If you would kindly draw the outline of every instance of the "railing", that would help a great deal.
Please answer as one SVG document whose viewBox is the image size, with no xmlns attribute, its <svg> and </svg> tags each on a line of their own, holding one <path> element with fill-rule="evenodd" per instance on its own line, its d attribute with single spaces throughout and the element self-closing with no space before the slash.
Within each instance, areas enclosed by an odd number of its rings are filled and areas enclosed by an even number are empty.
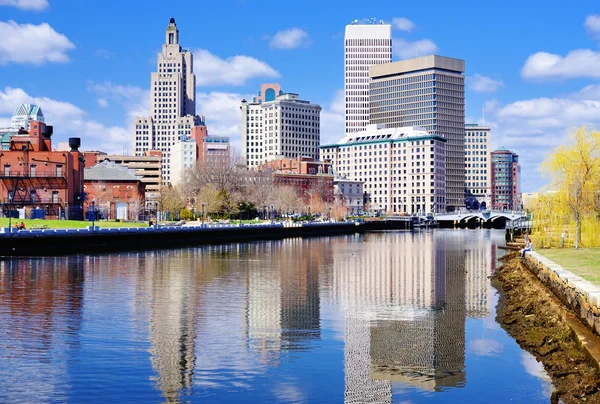
<svg viewBox="0 0 600 404">
<path fill-rule="evenodd" d="M 65 178 L 66 176 L 65 170 L 58 172 L 54 170 L 52 171 L 36 170 L 33 172 L 26 173 L 22 171 L 0 171 L 0 178 L 5 177 L 3 178 L 9 177 L 30 178 Z"/>
<path fill-rule="evenodd" d="M 62 205 L 63 203 L 62 198 L 54 198 L 50 197 L 46 198 L 41 198 L 36 196 L 35 198 L 31 198 L 27 196 L 21 197 L 16 196 L 12 201 L 8 198 L 0 199 L 0 203 L 4 205 L 34 205 L 38 204 L 42 205 L 53 204 L 58 204 Z"/>
</svg>

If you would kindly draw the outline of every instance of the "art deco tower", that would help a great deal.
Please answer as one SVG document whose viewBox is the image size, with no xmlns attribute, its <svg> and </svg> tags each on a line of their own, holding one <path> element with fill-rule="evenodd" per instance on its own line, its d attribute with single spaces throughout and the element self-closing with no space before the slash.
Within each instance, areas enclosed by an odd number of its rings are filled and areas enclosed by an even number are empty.
<svg viewBox="0 0 600 404">
<path fill-rule="evenodd" d="M 136 117 L 134 122 L 133 145 L 133 154 L 140 156 L 149 150 L 160 150 L 162 154 L 162 175 L 163 183 L 169 183 L 171 173 L 170 148 L 185 135 L 190 135 L 192 127 L 202 124 L 200 117 L 196 116 L 195 93 L 196 84 L 193 69 L 193 57 L 192 53 L 182 48 L 179 43 L 179 32 L 174 18 L 171 18 L 165 33 L 165 42 L 157 58 L 157 71 L 151 74 L 150 117 Z"/>
</svg>

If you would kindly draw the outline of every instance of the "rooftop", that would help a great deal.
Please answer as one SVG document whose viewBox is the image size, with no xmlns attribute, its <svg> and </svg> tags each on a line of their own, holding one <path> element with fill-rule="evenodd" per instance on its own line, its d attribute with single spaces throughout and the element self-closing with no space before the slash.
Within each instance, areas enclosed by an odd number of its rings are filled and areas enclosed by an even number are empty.
<svg viewBox="0 0 600 404">
<path fill-rule="evenodd" d="M 89 181 L 138 181 L 142 178 L 135 175 L 135 170 L 125 167 L 110 161 L 104 161 L 90 168 L 86 168 L 84 171 L 84 180 Z"/>
</svg>

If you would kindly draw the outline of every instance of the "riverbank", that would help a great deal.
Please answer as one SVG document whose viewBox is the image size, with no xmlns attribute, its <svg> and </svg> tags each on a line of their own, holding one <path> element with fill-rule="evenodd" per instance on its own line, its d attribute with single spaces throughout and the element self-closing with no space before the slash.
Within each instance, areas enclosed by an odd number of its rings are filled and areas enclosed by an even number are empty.
<svg viewBox="0 0 600 404">
<path fill-rule="evenodd" d="M 25 230 L 10 233 L 6 231 L 0 234 L 0 256 L 25 256 L 66 255 L 81 253 L 93 253 L 156 249 L 208 244 L 220 244 L 270 239 L 280 239 L 292 237 L 313 237 L 357 233 L 365 231 L 365 225 L 349 222 L 342 223 L 307 223 L 285 226 L 281 223 L 249 225 L 240 225 L 156 226 L 140 228 L 103 228 L 43 230 Z"/>
<path fill-rule="evenodd" d="M 497 309 L 497 321 L 517 342 L 520 346 L 534 355 L 538 361 L 542 362 L 556 389 L 552 396 L 552 402 L 577 403 L 585 402 L 600 403 L 600 373 L 580 348 L 568 322 L 565 308 L 561 303 L 523 264 L 517 253 L 511 253 L 504 257 L 501 267 L 496 271 L 491 284 L 500 291 L 500 298 Z"/>
</svg>

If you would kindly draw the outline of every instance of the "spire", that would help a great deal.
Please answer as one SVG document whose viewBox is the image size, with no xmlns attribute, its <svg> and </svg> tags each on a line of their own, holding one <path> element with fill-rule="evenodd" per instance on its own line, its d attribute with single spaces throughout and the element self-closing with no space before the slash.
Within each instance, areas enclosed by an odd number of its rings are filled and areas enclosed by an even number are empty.
<svg viewBox="0 0 600 404">
<path fill-rule="evenodd" d="M 175 18 L 170 18 L 169 24 L 166 31 L 166 42 L 164 42 L 168 45 L 178 45 L 179 43 L 179 33 L 175 20 Z"/>
</svg>

